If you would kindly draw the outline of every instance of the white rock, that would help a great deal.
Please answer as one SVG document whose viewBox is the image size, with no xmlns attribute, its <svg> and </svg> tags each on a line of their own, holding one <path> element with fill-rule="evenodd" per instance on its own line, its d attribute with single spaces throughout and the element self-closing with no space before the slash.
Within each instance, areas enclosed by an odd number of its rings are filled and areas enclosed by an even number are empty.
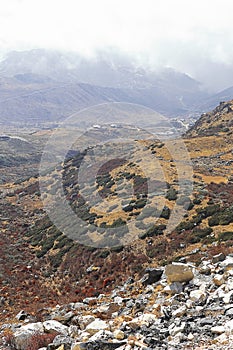
<svg viewBox="0 0 233 350">
<path fill-rule="evenodd" d="M 192 341 L 194 339 L 194 335 L 191 333 L 189 333 L 187 338 L 188 338 L 189 341 Z"/>
<path fill-rule="evenodd" d="M 107 313 L 109 311 L 110 307 L 109 305 L 101 305 L 97 308 L 97 312 L 103 313 Z"/>
<path fill-rule="evenodd" d="M 232 278 L 229 278 L 226 283 L 226 288 L 229 290 L 227 291 L 232 291 L 233 289 L 233 282 Z"/>
<path fill-rule="evenodd" d="M 229 270 L 229 269 L 233 268 L 233 257 L 229 256 L 228 255 L 224 261 L 220 262 L 219 266 L 223 267 L 225 270 Z"/>
<path fill-rule="evenodd" d="M 209 287 L 209 283 L 206 283 L 204 282 L 200 284 L 199 290 L 204 291 L 202 292 L 206 292 L 207 291 Z"/>
<path fill-rule="evenodd" d="M 225 324 L 225 329 L 231 333 L 233 333 L 233 320 L 229 320 L 231 321 L 227 321 Z"/>
<path fill-rule="evenodd" d="M 190 299 L 195 302 L 199 302 L 204 301 L 206 297 L 206 293 L 204 291 L 197 289 L 199 290 L 194 290 L 190 292 Z"/>
<path fill-rule="evenodd" d="M 153 293 L 154 291 L 154 287 L 152 285 L 148 285 L 145 289 L 145 291 L 143 292 L 148 293 Z"/>
<path fill-rule="evenodd" d="M 34 333 L 32 332 L 36 332 L 43 333 L 44 331 L 43 323 L 42 322 L 38 322 L 36 323 L 31 323 L 24 325 L 20 327 L 19 331 L 28 331 Z"/>
<path fill-rule="evenodd" d="M 221 286 L 212 294 L 212 298 L 219 299 L 217 298 L 222 299 L 223 299 L 226 294 L 225 290 L 224 289 L 225 286 Z"/>
<path fill-rule="evenodd" d="M 89 340 L 90 336 L 89 332 L 83 331 L 82 331 L 78 339 L 83 342 L 85 342 Z"/>
<path fill-rule="evenodd" d="M 68 335 L 68 327 L 55 320 L 49 320 L 44 322 L 43 321 L 43 325 L 46 332 L 51 332 L 55 331 L 59 333 L 59 334 Z"/>
<path fill-rule="evenodd" d="M 214 341 L 215 343 L 228 344 L 229 344 L 229 340 L 227 335 L 224 333 L 222 333 L 222 334 L 215 338 Z"/>
<path fill-rule="evenodd" d="M 92 322 L 95 321 L 95 317 L 91 315 L 84 315 L 86 316 L 81 316 L 78 320 L 78 324 L 81 330 L 84 330 L 87 326 L 88 325 Z"/>
<path fill-rule="evenodd" d="M 117 305 L 121 305 L 123 302 L 123 298 L 118 296 L 117 295 L 114 299 L 114 303 L 119 304 Z"/>
<path fill-rule="evenodd" d="M 87 305 L 83 303 L 79 302 L 73 304 L 73 309 L 86 309 L 87 307 Z"/>
<path fill-rule="evenodd" d="M 186 307 L 189 309 L 193 307 L 194 303 L 193 301 L 189 299 L 189 300 L 186 301 Z"/>
<path fill-rule="evenodd" d="M 201 265 L 199 266 L 199 270 L 201 274 L 208 274 L 215 269 L 214 265 L 211 264 L 210 260 L 206 261 L 203 261 Z"/>
<path fill-rule="evenodd" d="M 175 317 L 180 317 L 184 315 L 187 309 L 188 308 L 184 305 L 182 306 L 176 310 L 172 312 L 172 316 Z"/>
<path fill-rule="evenodd" d="M 163 290 L 164 290 L 165 293 L 166 291 L 169 295 L 171 292 L 171 290 L 170 285 L 166 285 Z"/>
<path fill-rule="evenodd" d="M 228 271 L 224 273 L 226 273 L 230 276 L 233 276 L 233 268 L 231 268 L 227 270 Z"/>
<path fill-rule="evenodd" d="M 118 350 L 132 350 L 131 344 L 130 346 L 129 344 L 125 346 L 125 345 L 122 346 L 117 349 Z"/>
<path fill-rule="evenodd" d="M 94 319 L 96 320 L 92 322 L 86 327 L 86 331 L 90 333 L 92 335 L 93 335 L 99 331 L 102 330 L 109 330 L 109 326 L 107 322 L 103 321 L 100 319 Z"/>
<path fill-rule="evenodd" d="M 171 336 L 175 336 L 176 334 L 180 333 L 184 330 L 185 326 L 185 322 L 182 322 L 180 326 L 174 326 L 174 324 L 170 325 L 169 328 L 169 332 Z"/>
<path fill-rule="evenodd" d="M 221 334 L 225 332 L 225 327 L 223 326 L 216 326 L 211 328 L 211 332 L 215 334 Z"/>
<path fill-rule="evenodd" d="M 175 345 L 180 344 L 181 340 L 184 339 L 184 334 L 182 332 L 178 332 L 178 333 L 172 336 L 170 340 L 170 338 L 168 338 L 168 343 L 171 345 Z"/>
<path fill-rule="evenodd" d="M 230 302 L 231 297 L 233 293 L 233 291 L 231 291 L 229 292 L 224 294 L 223 300 L 225 304 L 229 304 Z"/>
<path fill-rule="evenodd" d="M 225 281 L 224 276 L 219 274 L 217 274 L 213 277 L 213 281 L 216 286 L 221 286 Z"/>
<path fill-rule="evenodd" d="M 113 334 L 115 339 L 119 340 L 123 340 L 125 337 L 125 335 L 123 331 L 119 330 L 115 330 Z"/>
<path fill-rule="evenodd" d="M 148 313 L 144 313 L 146 314 L 143 314 L 136 319 L 132 320 L 133 321 L 137 321 L 135 322 L 139 321 L 141 323 L 147 324 L 149 325 L 154 323 L 157 319 L 157 318 L 154 314 Z"/>
</svg>

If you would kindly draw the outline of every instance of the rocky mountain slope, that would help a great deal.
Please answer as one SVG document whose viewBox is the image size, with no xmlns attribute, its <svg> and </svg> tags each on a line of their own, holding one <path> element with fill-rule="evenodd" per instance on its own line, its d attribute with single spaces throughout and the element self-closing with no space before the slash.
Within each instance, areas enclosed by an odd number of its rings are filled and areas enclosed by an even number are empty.
<svg viewBox="0 0 233 350">
<path fill-rule="evenodd" d="M 80 317 L 92 312 L 96 317 L 95 324 L 102 325 L 106 322 L 107 336 L 106 344 L 113 337 L 112 333 L 120 329 L 124 334 L 124 339 L 128 344 L 107 345 L 102 343 L 103 339 L 89 339 L 90 333 L 83 339 L 78 320 L 77 336 L 71 336 L 70 342 L 86 343 L 94 341 L 94 345 L 77 344 L 77 349 L 122 346 L 134 348 L 156 348 L 157 343 L 163 349 L 172 349 L 182 345 L 183 349 L 204 347 L 203 343 L 217 337 L 216 333 L 223 334 L 217 341 L 229 342 L 229 331 L 231 315 L 223 315 L 224 308 L 226 313 L 231 300 L 224 302 L 225 293 L 230 293 L 231 273 L 227 272 L 215 256 L 221 253 L 228 255 L 232 254 L 233 226 L 232 208 L 233 178 L 232 157 L 233 141 L 229 130 L 215 129 L 222 117 L 215 119 L 217 112 L 223 117 L 222 123 L 227 121 L 228 110 L 224 110 L 222 104 L 210 115 L 209 129 L 204 137 L 205 123 L 196 125 L 189 133 L 184 141 L 193 164 L 193 190 L 191 196 L 179 195 L 179 184 L 177 180 L 177 165 L 169 151 L 180 141 L 135 140 L 133 144 L 139 146 L 135 156 L 139 163 L 122 160 L 102 167 L 94 183 L 90 182 L 82 190 L 78 185 L 78 172 L 82 159 L 88 155 L 85 151 L 67 158 L 64 163 L 49 173 L 42 174 L 42 179 L 49 186 L 48 200 L 56 191 L 59 174 L 62 174 L 62 184 L 66 199 L 72 209 L 85 223 L 84 230 L 77 232 L 84 242 L 78 242 L 63 234 L 49 219 L 44 209 L 37 176 L 19 184 L 15 183 L 1 185 L 0 249 L 1 253 L 0 289 L 1 295 L 0 309 L 4 323 L 12 323 L 12 318 L 23 309 L 35 322 L 53 318 L 56 309 L 45 310 L 62 304 L 75 303 L 63 308 L 68 312 L 73 312 L 69 320 L 56 319 L 69 327 L 73 325 L 70 321 L 76 314 L 76 304 L 88 297 L 85 305 Z M 197 281 L 182 285 L 172 298 L 161 299 L 162 305 L 170 310 L 167 314 L 152 306 L 156 304 L 156 299 L 172 292 L 166 284 L 175 282 L 168 279 L 164 282 L 148 283 L 152 288 L 144 286 L 147 282 L 139 281 L 145 274 L 145 268 L 161 269 L 173 262 L 191 264 L 196 271 Z M 93 237 L 106 233 L 108 228 L 120 227 L 124 230 L 127 222 L 135 222 L 134 239 L 128 244 L 122 244 L 121 238 L 115 245 L 97 248 L 85 244 L 86 237 Z M 164 182 L 159 176 L 150 184 L 154 186 L 153 196 L 149 197 L 146 187 L 147 181 L 140 170 L 140 159 L 148 159 L 148 172 L 153 159 L 159 161 L 164 173 Z M 85 191 L 92 193 L 96 191 L 109 200 L 109 210 L 100 215 L 97 208 L 91 208 L 82 196 Z M 179 208 L 186 208 L 187 212 L 177 226 L 169 231 L 167 227 L 170 216 L 175 206 Z M 104 315 L 105 311 L 103 303 L 110 303 L 112 293 L 116 297 L 122 297 L 125 301 L 116 300 L 117 308 L 113 308 L 108 316 Z M 123 193 L 129 183 L 135 189 L 130 202 L 125 203 Z M 144 321 L 149 325 L 154 325 L 154 329 L 159 329 L 159 334 L 149 332 L 148 327 L 143 325 L 143 317 L 152 312 L 151 321 Z M 204 334 L 194 328 L 195 319 L 200 323 L 207 317 L 207 323 L 203 323 Z M 123 317 L 126 323 L 114 324 L 114 311 Z M 147 298 L 148 294 L 148 301 L 136 311 L 135 301 Z M 124 311 L 125 304 L 132 299 L 136 299 L 131 304 L 134 311 Z M 133 332 L 128 323 L 136 317 L 141 317 L 133 327 Z M 178 317 L 174 313 L 173 305 L 182 311 Z M 38 329 L 44 333 L 45 324 L 38 324 Z M 125 284 L 128 278 L 136 282 Z M 62 341 L 50 349 L 62 346 Z M 231 106 L 231 101 L 226 103 L 224 108 Z M 160 209 L 157 203 L 161 203 L 162 197 L 164 201 Z M 100 136 L 101 130 L 92 131 Z M 63 341 L 63 349 L 69 348 Z M 200 274 L 204 264 L 207 268 Z M 65 217 L 61 221 L 69 223 Z M 208 296 L 213 299 L 207 302 Z M 93 308 L 101 308 L 93 312 Z M 114 289 L 121 292 L 113 293 Z M 113 126 L 112 132 L 117 132 Z M 101 151 L 98 146 L 95 151 Z M 213 311 L 208 308 L 213 305 Z M 101 294 L 106 295 L 103 300 Z M 56 310 L 63 310 L 62 306 Z M 177 281 L 183 283 L 189 281 Z"/>
<path fill-rule="evenodd" d="M 230 137 L 228 138 L 232 138 L 233 126 L 233 100 L 226 102 L 221 102 L 220 105 L 215 108 L 212 112 L 204 113 L 201 117 L 195 124 L 187 133 L 187 136 L 195 137 L 196 136 L 213 136 L 213 135 L 217 136 L 224 133 Z"/>
<path fill-rule="evenodd" d="M 233 257 L 222 254 L 217 254 L 210 260 L 202 260 L 198 267 L 192 264 L 174 263 L 158 269 L 152 268 L 146 269 L 145 274 L 141 280 L 128 279 L 124 284 L 117 287 L 109 295 L 101 294 L 97 297 L 87 298 L 80 301 L 41 310 L 40 321 L 31 314 L 22 310 L 16 315 L 13 324 L 5 324 L 0 327 L 2 338 L 2 347 L 19 350 L 45 348 L 43 349 L 104 350 L 111 350 L 116 349 L 123 350 L 140 349 L 144 350 L 161 349 L 220 349 L 231 350 L 233 343 Z"/>
</svg>

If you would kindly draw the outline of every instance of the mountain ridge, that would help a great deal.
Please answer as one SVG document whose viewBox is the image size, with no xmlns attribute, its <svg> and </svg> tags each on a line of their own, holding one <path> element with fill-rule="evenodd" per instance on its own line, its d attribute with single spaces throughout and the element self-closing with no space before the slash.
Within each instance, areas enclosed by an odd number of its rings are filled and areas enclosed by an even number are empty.
<svg viewBox="0 0 233 350">
<path fill-rule="evenodd" d="M 186 115 L 193 112 L 198 101 L 202 100 L 209 95 L 200 89 L 200 83 L 183 73 L 167 68 L 160 72 L 156 72 L 135 66 L 125 58 L 121 60 L 116 58 L 116 62 L 112 62 L 108 56 L 94 60 L 84 59 L 77 55 L 65 54 L 43 50 L 33 50 L 25 52 L 13 52 L 4 60 L 0 62 L 0 70 L 2 77 L 0 95 L 14 97 L 14 91 L 18 86 L 19 94 L 17 106 L 7 104 L 1 101 L 0 118 L 6 118 L 3 120 L 18 120 L 26 121 L 32 118 L 38 121 L 46 119 L 56 121 L 82 108 L 106 101 L 125 102 L 140 104 L 153 109 L 160 113 L 170 116 Z M 36 83 L 41 90 L 41 101 L 33 95 Z M 85 86 L 88 91 L 87 95 L 82 96 L 81 91 L 78 91 L 78 86 Z M 30 97 L 20 98 L 26 89 Z M 11 86 L 6 82 L 4 87 L 4 79 L 11 79 Z M 17 108 L 19 117 L 15 116 Z M 64 106 L 61 104 L 64 97 Z M 40 108 L 43 112 L 39 113 Z"/>
</svg>

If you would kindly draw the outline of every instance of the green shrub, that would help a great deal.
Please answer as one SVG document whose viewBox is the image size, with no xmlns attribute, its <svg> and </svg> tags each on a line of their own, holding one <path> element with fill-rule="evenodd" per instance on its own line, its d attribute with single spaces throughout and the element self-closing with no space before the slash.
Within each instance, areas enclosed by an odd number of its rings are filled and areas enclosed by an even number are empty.
<svg viewBox="0 0 233 350">
<path fill-rule="evenodd" d="M 131 212 L 134 208 L 135 207 L 130 204 L 125 206 L 124 205 L 123 210 L 126 212 Z"/>
<path fill-rule="evenodd" d="M 120 218 L 116 219 L 112 224 L 111 227 L 113 228 L 122 226 L 126 225 L 126 221 L 125 221 Z"/>
<path fill-rule="evenodd" d="M 201 240 L 213 232 L 213 229 L 209 227 L 207 227 L 202 229 L 198 228 L 195 228 L 191 234 L 188 240 L 188 242 L 193 244 L 196 243 L 200 242 Z"/>
<path fill-rule="evenodd" d="M 58 249 L 62 248 L 72 242 L 72 240 L 65 236 L 64 235 L 63 239 L 61 239 L 54 245 L 54 249 Z"/>
<path fill-rule="evenodd" d="M 193 198 L 193 203 L 194 205 L 198 205 L 201 204 L 201 199 L 197 198 L 195 198 L 194 200 Z"/>
<path fill-rule="evenodd" d="M 210 227 L 219 225 L 219 217 L 215 215 L 215 216 L 210 217 L 208 220 L 208 224 Z"/>
<path fill-rule="evenodd" d="M 172 187 L 167 191 L 166 198 L 167 199 L 170 201 L 178 199 L 177 198 L 177 191 L 173 188 Z"/>
<path fill-rule="evenodd" d="M 221 232 L 218 237 L 218 239 L 220 242 L 223 241 L 233 240 L 233 232 L 231 231 L 227 231 L 225 232 Z"/>
<path fill-rule="evenodd" d="M 110 251 L 109 250 L 101 250 L 97 255 L 97 257 L 101 258 L 105 258 L 103 259 L 107 258 L 107 257 L 110 253 Z"/>
<path fill-rule="evenodd" d="M 171 211 L 170 210 L 167 206 L 164 206 L 164 207 L 160 215 L 160 217 L 165 219 L 169 219 Z"/>
<path fill-rule="evenodd" d="M 227 225 L 233 222 L 233 208 L 232 206 L 228 208 L 225 208 L 216 213 L 211 217 L 210 217 L 208 221 L 209 225 L 209 226 L 226 225 Z"/>
<path fill-rule="evenodd" d="M 214 215 L 214 214 L 219 212 L 220 208 L 220 206 L 218 205 L 208 205 L 207 207 L 203 208 L 196 209 L 199 214 L 203 214 L 201 215 L 206 218 Z"/>
<path fill-rule="evenodd" d="M 135 203 L 134 207 L 137 209 L 141 209 L 142 208 L 146 205 L 147 201 L 147 199 L 145 198 L 140 198 L 142 199 L 138 199 Z"/>
<path fill-rule="evenodd" d="M 147 237 L 157 236 L 162 235 L 164 230 L 166 229 L 166 225 L 154 225 L 152 226 L 145 232 L 139 234 L 138 237 L 141 239 L 145 239 Z"/>
</svg>

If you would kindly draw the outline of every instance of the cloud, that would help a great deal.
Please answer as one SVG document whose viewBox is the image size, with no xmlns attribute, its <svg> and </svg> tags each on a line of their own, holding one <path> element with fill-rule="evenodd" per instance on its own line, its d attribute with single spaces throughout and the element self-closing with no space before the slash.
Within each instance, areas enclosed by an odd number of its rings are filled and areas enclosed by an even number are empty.
<svg viewBox="0 0 233 350">
<path fill-rule="evenodd" d="M 201 78 L 203 70 L 216 66 L 230 68 L 233 64 L 233 23 L 232 18 L 233 4 L 231 0 L 196 1 L 178 0 L 80 0 L 13 0 L 2 2 L 0 12 L 0 43 L 2 52 L 14 49 L 20 50 L 38 47 L 76 51 L 88 56 L 94 56 L 96 51 L 105 49 L 114 48 L 134 57 L 141 63 L 155 67 L 162 65 L 171 66 L 197 77 Z M 206 84 L 209 78 L 205 73 Z M 213 71 L 210 70 L 210 78 Z"/>
</svg>

